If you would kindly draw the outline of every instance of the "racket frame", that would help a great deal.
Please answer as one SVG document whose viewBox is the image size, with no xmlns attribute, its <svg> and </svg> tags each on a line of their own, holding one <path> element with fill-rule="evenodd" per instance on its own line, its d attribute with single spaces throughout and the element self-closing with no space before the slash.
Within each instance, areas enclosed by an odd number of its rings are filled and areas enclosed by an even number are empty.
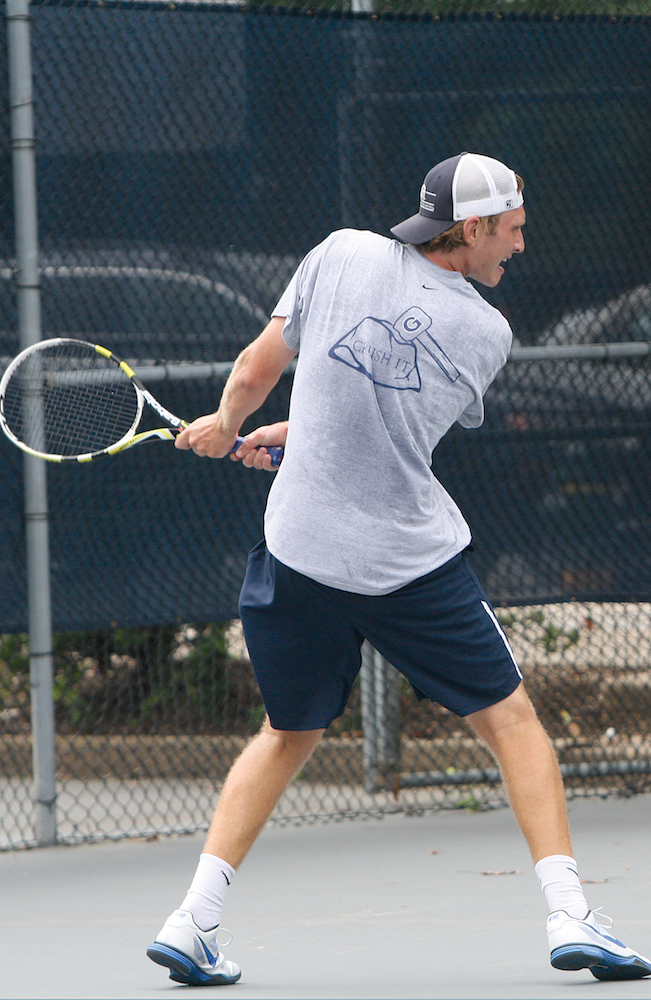
<svg viewBox="0 0 651 1000">
<path fill-rule="evenodd" d="M 47 340 L 40 341 L 23 350 L 11 361 L 0 381 L 0 426 L 9 439 L 26 453 L 44 460 L 57 463 L 88 463 L 99 457 L 117 454 L 149 439 L 172 440 L 189 424 L 165 408 L 146 388 L 129 365 L 111 351 L 99 345 L 73 338 L 52 338 Z M 113 362 L 131 382 L 136 396 L 137 404 L 136 414 L 129 429 L 119 440 L 103 449 L 78 455 L 68 456 L 54 454 L 38 450 L 21 441 L 12 430 L 6 418 L 4 405 L 6 388 L 16 370 L 28 356 L 61 344 L 71 344 L 89 346 L 98 354 Z M 161 428 L 135 433 L 143 412 L 145 402 L 158 415 L 169 424 L 169 428 Z"/>
</svg>

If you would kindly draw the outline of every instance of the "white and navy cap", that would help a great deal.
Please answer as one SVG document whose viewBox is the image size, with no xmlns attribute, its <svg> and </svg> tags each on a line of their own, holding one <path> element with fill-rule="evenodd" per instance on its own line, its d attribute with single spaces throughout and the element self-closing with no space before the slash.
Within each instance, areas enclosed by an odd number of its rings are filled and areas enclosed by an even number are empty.
<svg viewBox="0 0 651 1000">
<path fill-rule="evenodd" d="M 523 203 L 522 193 L 518 191 L 517 174 L 499 161 L 483 155 L 464 152 L 438 164 L 429 171 L 421 187 L 419 212 L 390 229 L 404 243 L 417 244 L 428 242 L 449 229 L 457 222 L 475 215 L 481 217 L 496 215 L 520 207 Z"/>
</svg>

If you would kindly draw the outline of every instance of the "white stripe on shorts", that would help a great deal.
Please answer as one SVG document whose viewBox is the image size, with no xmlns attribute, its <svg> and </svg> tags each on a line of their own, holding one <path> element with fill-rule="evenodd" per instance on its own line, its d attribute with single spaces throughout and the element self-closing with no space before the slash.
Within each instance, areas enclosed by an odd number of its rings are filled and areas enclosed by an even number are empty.
<svg viewBox="0 0 651 1000">
<path fill-rule="evenodd" d="M 502 627 L 489 604 L 485 601 L 482 600 L 482 605 L 489 616 L 502 639 L 507 650 L 513 662 L 519 677 L 523 680 L 523 676 L 521 672 L 512 649 L 504 632 Z"/>
</svg>

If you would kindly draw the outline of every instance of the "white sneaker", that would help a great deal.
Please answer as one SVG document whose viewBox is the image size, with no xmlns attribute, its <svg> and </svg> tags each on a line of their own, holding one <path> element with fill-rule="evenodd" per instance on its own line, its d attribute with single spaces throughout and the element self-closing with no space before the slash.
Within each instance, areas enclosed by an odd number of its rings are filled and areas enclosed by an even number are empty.
<svg viewBox="0 0 651 1000">
<path fill-rule="evenodd" d="M 176 910 L 168 918 L 153 944 L 147 950 L 147 955 L 153 961 L 170 969 L 170 980 L 192 986 L 215 985 L 232 985 L 240 979 L 241 971 L 236 964 L 225 959 L 219 950 L 217 938 L 218 927 L 205 932 L 198 928 L 191 913 L 185 910 Z"/>
<path fill-rule="evenodd" d="M 626 946 L 607 932 L 612 926 L 612 919 L 596 911 L 589 911 L 584 919 L 571 918 L 565 911 L 559 910 L 551 913 L 547 920 L 547 931 L 551 955 L 550 960 L 553 967 L 563 970 L 576 970 L 588 968 L 598 980 L 621 980 L 642 978 L 651 974 L 651 962 Z"/>
</svg>

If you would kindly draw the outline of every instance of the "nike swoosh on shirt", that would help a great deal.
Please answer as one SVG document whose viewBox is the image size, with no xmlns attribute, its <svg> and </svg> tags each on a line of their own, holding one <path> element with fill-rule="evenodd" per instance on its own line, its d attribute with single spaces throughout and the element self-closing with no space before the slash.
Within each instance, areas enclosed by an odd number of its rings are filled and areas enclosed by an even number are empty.
<svg viewBox="0 0 651 1000">
<path fill-rule="evenodd" d="M 431 290 L 439 290 L 437 287 L 433 286 L 427 286 L 423 284 L 422 286 L 424 289 Z"/>
</svg>

